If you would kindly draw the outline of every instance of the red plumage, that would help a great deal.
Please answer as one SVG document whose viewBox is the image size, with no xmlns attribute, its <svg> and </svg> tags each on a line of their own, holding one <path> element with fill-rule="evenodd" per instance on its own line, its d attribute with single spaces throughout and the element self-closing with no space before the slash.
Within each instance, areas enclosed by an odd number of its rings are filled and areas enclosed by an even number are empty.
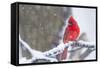
<svg viewBox="0 0 100 68">
<path fill-rule="evenodd" d="M 66 27 L 63 39 L 63 42 L 64 44 L 70 42 L 68 41 L 73 41 L 77 40 L 78 37 L 80 33 L 80 29 L 77 22 L 76 21 L 71 15 L 68 21 L 68 26 Z M 61 60 L 63 60 L 67 58 L 67 48 L 65 48 L 62 54 L 58 55 L 58 59 Z"/>
</svg>

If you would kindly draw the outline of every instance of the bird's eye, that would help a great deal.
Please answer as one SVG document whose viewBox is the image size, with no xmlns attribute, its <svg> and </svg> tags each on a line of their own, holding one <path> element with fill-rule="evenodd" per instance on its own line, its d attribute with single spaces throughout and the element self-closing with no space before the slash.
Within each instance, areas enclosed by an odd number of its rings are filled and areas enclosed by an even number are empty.
<svg viewBox="0 0 100 68">
<path fill-rule="evenodd" d="M 72 24 L 72 22 L 67 23 L 71 26 Z"/>
</svg>

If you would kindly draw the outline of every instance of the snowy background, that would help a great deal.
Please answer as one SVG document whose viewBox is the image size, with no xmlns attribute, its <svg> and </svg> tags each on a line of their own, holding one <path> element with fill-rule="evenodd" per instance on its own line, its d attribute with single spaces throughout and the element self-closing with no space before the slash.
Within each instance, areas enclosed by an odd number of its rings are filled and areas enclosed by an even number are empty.
<svg viewBox="0 0 100 68">
<path fill-rule="evenodd" d="M 83 32 L 87 33 L 87 34 L 89 41 L 94 42 L 95 42 L 96 36 L 96 10 L 94 9 L 89 8 L 91 9 L 88 8 L 72 8 L 74 18 L 77 20 L 81 30 L 81 34 Z"/>
</svg>

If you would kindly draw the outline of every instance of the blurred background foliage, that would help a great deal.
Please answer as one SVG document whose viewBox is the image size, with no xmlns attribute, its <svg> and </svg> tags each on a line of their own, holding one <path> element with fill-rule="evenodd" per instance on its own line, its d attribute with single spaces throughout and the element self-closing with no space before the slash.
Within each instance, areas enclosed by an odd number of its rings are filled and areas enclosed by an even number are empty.
<svg viewBox="0 0 100 68">
<path fill-rule="evenodd" d="M 57 37 L 57 36 L 59 32 L 62 28 L 63 25 L 64 27 L 64 23 L 66 19 L 67 19 L 70 14 L 71 16 L 71 9 L 67 7 L 62 7 L 52 6 L 54 7 L 50 6 L 45 6 L 41 5 L 43 6 L 35 5 L 19 5 L 19 32 L 21 36 L 21 38 L 29 44 L 31 48 L 35 49 L 36 50 L 42 51 L 43 52 L 48 50 L 52 48 L 52 45 L 53 41 L 58 40 L 60 40 Z"/>
</svg>

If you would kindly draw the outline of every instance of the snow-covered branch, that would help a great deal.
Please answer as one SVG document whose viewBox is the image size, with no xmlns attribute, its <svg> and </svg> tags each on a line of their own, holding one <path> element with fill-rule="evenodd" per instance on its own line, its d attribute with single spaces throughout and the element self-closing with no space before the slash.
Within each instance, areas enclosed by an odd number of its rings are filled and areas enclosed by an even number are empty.
<svg viewBox="0 0 100 68">
<path fill-rule="evenodd" d="M 56 47 L 50 50 L 43 52 L 38 51 L 31 48 L 29 46 L 26 42 L 21 39 L 20 34 L 19 36 L 19 43 L 21 43 L 23 47 L 27 49 L 30 53 L 32 56 L 32 58 L 30 59 L 25 60 L 25 56 L 24 59 L 26 63 L 31 63 L 33 63 L 31 62 L 35 63 L 35 61 L 41 59 L 51 62 L 55 62 L 59 61 L 55 58 L 56 56 L 57 55 L 61 53 L 62 53 L 65 48 L 68 48 L 69 51 L 74 50 L 69 48 L 73 47 L 77 49 L 77 47 L 85 48 L 89 48 L 90 49 L 95 50 L 95 44 L 90 42 L 82 41 L 83 40 L 79 41 L 72 41 L 68 43 L 64 44 L 65 43 L 61 43 Z M 19 62 L 23 62 L 23 58 L 19 60 L 21 61 Z"/>
<path fill-rule="evenodd" d="M 29 51 L 32 56 L 32 59 L 26 59 L 25 57 L 19 60 L 20 64 L 21 63 L 25 61 L 26 63 L 30 63 L 36 61 L 38 59 L 45 59 L 47 61 L 52 62 L 56 62 L 58 60 L 55 58 L 51 58 L 44 55 L 43 54 L 42 52 L 32 49 L 31 49 L 27 43 L 21 39 L 20 34 L 19 36 L 19 43 L 21 43 L 23 47 Z M 20 60 L 21 60 L 21 61 L 20 62 Z"/>
<path fill-rule="evenodd" d="M 62 53 L 65 48 L 76 47 L 80 47 L 92 49 L 95 49 L 95 44 L 90 42 L 80 41 L 72 41 L 74 42 L 70 42 L 65 44 L 62 43 L 57 46 L 57 47 L 43 53 L 47 56 L 54 56 L 58 54 Z"/>
</svg>

